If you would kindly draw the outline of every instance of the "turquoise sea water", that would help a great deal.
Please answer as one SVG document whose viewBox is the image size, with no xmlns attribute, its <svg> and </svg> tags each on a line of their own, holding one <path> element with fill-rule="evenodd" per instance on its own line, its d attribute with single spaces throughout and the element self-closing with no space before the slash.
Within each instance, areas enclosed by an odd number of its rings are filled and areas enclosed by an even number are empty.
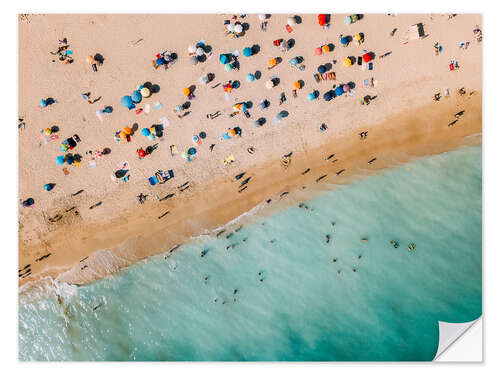
<svg viewBox="0 0 500 375">
<path fill-rule="evenodd" d="M 125 270 L 118 275 L 79 288 L 57 286 L 64 302 L 59 304 L 51 288 L 32 288 L 19 296 L 19 355 L 21 360 L 222 360 L 226 361 L 285 360 L 289 361 L 432 360 L 438 347 L 438 321 L 465 322 L 478 318 L 482 312 L 481 274 L 482 270 L 482 197 L 481 147 L 467 146 L 455 151 L 425 158 L 325 193 L 307 204 L 312 211 L 294 207 L 245 227 L 228 239 L 208 237 L 183 246 L 167 259 L 159 255 Z M 398 240 L 400 245 L 397 249 L 390 245 L 390 239 Z M 411 252 L 406 248 L 412 241 L 417 248 Z M 209 249 L 205 257 L 199 257 L 202 249 Z M 237 244 L 233 249 L 226 250 L 226 245 Z M 331 242 L 324 243 L 328 233 Z"/>
</svg>

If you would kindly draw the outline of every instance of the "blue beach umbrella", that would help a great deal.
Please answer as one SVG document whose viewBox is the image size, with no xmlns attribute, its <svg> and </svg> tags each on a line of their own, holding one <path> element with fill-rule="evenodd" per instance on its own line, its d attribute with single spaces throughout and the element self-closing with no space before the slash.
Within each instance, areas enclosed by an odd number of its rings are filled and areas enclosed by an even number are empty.
<svg viewBox="0 0 500 375">
<path fill-rule="evenodd" d="M 56 164 L 59 165 L 63 165 L 64 163 L 64 156 L 58 156 L 56 159 Z"/>
<path fill-rule="evenodd" d="M 227 64 L 230 60 L 230 58 L 228 54 L 221 54 L 219 59 L 222 64 Z"/>
<path fill-rule="evenodd" d="M 251 73 L 247 74 L 246 78 L 248 82 L 253 82 L 255 80 L 255 76 Z"/>
<path fill-rule="evenodd" d="M 131 97 L 132 101 L 135 103 L 139 103 L 142 99 L 142 94 L 137 90 L 136 90 L 132 92 Z"/>
<path fill-rule="evenodd" d="M 243 49 L 243 54 L 245 57 L 249 57 L 253 55 L 252 49 L 248 47 L 247 47 Z"/>
<path fill-rule="evenodd" d="M 351 16 L 347 16 L 346 18 L 345 16 L 344 23 L 346 25 L 348 25 L 352 23 L 352 21 Z"/>
<path fill-rule="evenodd" d="M 190 155 L 192 155 L 196 154 L 196 150 L 193 146 L 192 148 L 189 148 L 188 153 Z"/>
<path fill-rule="evenodd" d="M 308 94 L 308 100 L 310 101 L 314 101 L 312 100 L 316 99 L 316 95 L 312 92 Z"/>
<path fill-rule="evenodd" d="M 342 37 L 340 41 L 342 45 L 347 45 L 348 41 L 349 40 L 345 37 Z"/>
<path fill-rule="evenodd" d="M 132 96 L 123 96 L 121 99 L 121 103 L 122 105 L 130 110 L 134 108 L 135 108 L 135 106 L 131 97 Z"/>
<path fill-rule="evenodd" d="M 318 66 L 318 69 L 317 69 L 320 74 L 324 74 L 326 71 L 326 67 L 323 65 Z"/>
<path fill-rule="evenodd" d="M 151 134 L 150 129 L 146 128 L 143 128 L 141 131 L 142 135 L 146 136 L 146 137 L 150 135 Z"/>
<path fill-rule="evenodd" d="M 156 64 L 159 66 L 163 65 L 165 62 L 165 60 L 161 57 L 156 60 Z"/>
<path fill-rule="evenodd" d="M 41 99 L 40 104 L 41 107 L 43 108 L 47 106 L 47 103 L 45 99 Z"/>
<path fill-rule="evenodd" d="M 339 96 L 343 94 L 344 92 L 344 91 L 342 87 L 343 86 L 340 86 L 336 87 L 336 88 L 334 92 L 335 92 L 335 95 Z"/>
<path fill-rule="evenodd" d="M 53 189 L 53 185 L 51 184 L 46 184 L 45 183 L 44 188 L 46 191 L 51 191 Z"/>
<path fill-rule="evenodd" d="M 297 65 L 298 63 L 298 59 L 294 57 L 295 58 L 290 59 L 290 64 L 292 67 Z"/>
<path fill-rule="evenodd" d="M 333 95 L 331 91 L 329 91 L 325 93 L 323 97 L 325 101 L 330 101 L 333 97 Z"/>
</svg>

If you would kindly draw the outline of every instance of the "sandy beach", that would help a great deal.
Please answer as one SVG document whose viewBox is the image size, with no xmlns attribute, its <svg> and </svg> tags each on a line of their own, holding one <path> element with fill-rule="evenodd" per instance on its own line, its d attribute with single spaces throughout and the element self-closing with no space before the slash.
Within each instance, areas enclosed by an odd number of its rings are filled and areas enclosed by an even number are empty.
<svg viewBox="0 0 500 375">
<path fill-rule="evenodd" d="M 257 206 L 263 215 L 302 202 L 325 190 L 422 156 L 451 150 L 467 143 L 481 143 L 482 126 L 482 46 L 473 35 L 473 28 L 482 28 L 481 15 L 366 15 L 355 23 L 344 25 L 345 15 L 332 14 L 330 29 L 319 27 L 317 15 L 302 15 L 290 34 L 285 29 L 289 15 L 270 15 L 266 32 L 261 30 L 259 17 L 253 13 L 237 21 L 248 24 L 248 29 L 237 39 L 225 35 L 222 24 L 233 15 L 28 15 L 19 19 L 19 114 L 26 126 L 19 129 L 19 203 L 32 196 L 35 206 L 19 208 L 19 270 L 30 264 L 31 274 L 20 279 L 20 285 L 48 276 L 77 285 L 95 280 L 152 255 L 162 253 L 200 234 L 217 233 L 222 226 Z M 70 165 L 66 176 L 54 160 L 61 154 L 60 143 L 75 133 L 81 140 L 72 152 L 82 155 L 81 166 Z M 120 100 L 146 81 L 159 86 L 159 91 L 137 104 L 137 108 L 151 107 L 138 114 L 122 106 Z M 226 72 L 218 55 L 258 45 L 260 50 L 252 57 L 239 56 L 240 69 Z M 212 57 L 194 66 L 189 63 L 188 46 L 203 39 L 212 48 Z M 341 64 L 347 56 L 361 56 L 364 50 L 374 53 L 373 70 Z M 178 54 L 178 60 L 167 70 L 153 68 L 154 55 L 168 49 Z M 327 102 L 322 97 L 334 84 L 355 83 L 353 96 L 346 94 Z M 66 65 L 52 56 L 62 38 L 67 38 L 75 62 Z M 161 122 L 162 117 L 169 119 L 162 139 L 148 140 L 139 130 Z M 182 88 L 196 85 L 188 114 L 180 119 L 173 109 L 187 100 Z M 162 185 L 151 186 L 147 179 L 159 169 L 174 171 L 175 177 Z M 315 82 L 318 64 L 331 64 L 337 80 Z M 407 27 L 422 22 L 426 37 L 404 43 Z M 138 128 L 129 143 L 115 141 L 114 133 L 137 122 Z M 352 35 L 364 33 L 364 43 L 342 47 L 338 35 Z M 241 114 L 230 117 L 234 103 L 251 102 L 250 119 Z M 57 125 L 59 138 L 45 144 L 40 137 L 40 130 Z M 128 182 L 109 178 L 126 161 L 130 166 Z M 105 59 L 95 73 L 85 58 L 99 52 Z M 293 47 L 284 53 L 273 44 L 273 40 L 294 38 Z M 236 126 L 242 128 L 242 136 L 222 141 L 221 135 Z M 230 80 L 241 82 L 226 99 L 222 84 Z M 112 150 L 90 167 L 91 153 L 106 148 Z M 135 149 L 158 144 L 151 154 L 140 160 Z M 335 50 L 316 56 L 315 47 L 332 43 Z M 303 56 L 304 71 L 290 66 L 289 59 Z M 193 146 L 197 151 L 190 163 L 180 155 Z M 99 120 L 95 111 L 112 105 L 113 111 Z M 264 85 L 273 75 L 280 79 L 276 87 L 268 90 Z M 269 59 L 280 56 L 283 61 L 271 70 L 267 69 Z M 52 97 L 58 102 L 40 109 L 40 99 Z M 200 145 L 193 144 L 192 137 L 204 131 L 207 135 Z M 86 91 L 99 101 L 91 105 L 81 97 Z M 245 76 L 260 70 L 261 78 L 249 83 Z M 305 84 L 293 98 L 293 82 L 300 80 Z M 199 79 L 210 72 L 216 77 L 205 86 Z M 270 100 L 270 107 L 262 111 L 256 105 L 264 99 Z M 309 102 L 307 94 L 317 89 L 321 97 Z M 278 123 L 272 120 L 281 110 L 289 114 Z M 267 118 L 263 127 L 252 126 L 259 117 Z M 148 196 L 144 204 L 139 204 L 135 197 L 141 193 Z M 227 166 L 221 161 L 231 154 L 236 160 Z M 373 78 L 374 87 L 361 87 L 364 80 Z M 374 98 L 368 105 L 359 103 L 367 94 Z M 175 145 L 180 153 L 171 157 L 169 145 Z M 450 59 L 458 62 L 460 68 L 450 71 Z M 221 116 L 209 120 L 206 115 L 220 110 Z M 44 184 L 55 184 L 53 191 L 43 191 Z M 466 50 L 459 47 L 460 41 L 470 42 Z M 318 128 L 323 122 L 329 128 L 323 133 Z M 435 42 L 444 48 L 435 55 Z M 287 100 L 279 106 L 281 92 Z M 156 101 L 162 103 L 162 109 L 154 109 Z M 240 183 L 250 177 L 243 191 Z M 360 132 L 368 132 L 366 139 L 361 139 Z M 246 172 L 238 182 L 233 177 Z M 187 182 L 188 190 L 178 189 Z M 283 155 L 290 156 L 284 166 Z M 441 100 L 432 99 L 439 92 Z"/>
</svg>

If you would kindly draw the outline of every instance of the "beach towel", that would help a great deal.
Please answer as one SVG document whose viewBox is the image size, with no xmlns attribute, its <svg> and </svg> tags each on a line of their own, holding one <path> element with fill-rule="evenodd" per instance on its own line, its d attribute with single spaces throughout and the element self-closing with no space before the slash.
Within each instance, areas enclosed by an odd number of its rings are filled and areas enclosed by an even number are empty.
<svg viewBox="0 0 500 375">
<path fill-rule="evenodd" d="M 147 115 L 148 114 L 150 113 L 150 104 L 145 104 L 144 111 Z"/>
<path fill-rule="evenodd" d="M 168 127 L 169 125 L 169 120 L 165 117 L 160 118 L 159 120 L 164 127 Z"/>
<path fill-rule="evenodd" d="M 155 102 L 154 105 L 154 109 L 156 110 L 160 110 L 162 108 L 162 104 L 159 102 Z"/>
<path fill-rule="evenodd" d="M 361 87 L 366 88 L 370 86 L 369 83 L 369 79 L 367 78 L 363 80 L 363 86 Z"/>
<path fill-rule="evenodd" d="M 290 25 L 287 24 L 285 27 L 288 33 L 291 33 L 293 30 Z"/>
</svg>

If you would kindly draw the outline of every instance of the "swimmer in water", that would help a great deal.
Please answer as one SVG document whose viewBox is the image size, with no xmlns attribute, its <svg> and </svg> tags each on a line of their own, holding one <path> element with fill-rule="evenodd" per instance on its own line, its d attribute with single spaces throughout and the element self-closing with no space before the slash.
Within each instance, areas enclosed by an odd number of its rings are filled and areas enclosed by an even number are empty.
<svg viewBox="0 0 500 375">
<path fill-rule="evenodd" d="M 262 277 L 260 280 L 259 278 L 259 282 L 263 282 L 263 281 Z"/>
<path fill-rule="evenodd" d="M 390 242 L 391 246 L 392 244 L 394 248 L 398 248 L 399 247 L 399 243 L 397 241 L 393 240 L 391 240 Z"/>
<path fill-rule="evenodd" d="M 337 258 L 333 258 L 332 262 L 335 263 L 337 262 Z"/>
<path fill-rule="evenodd" d="M 207 251 L 208 250 L 202 250 L 200 254 L 201 257 L 204 257 L 206 255 Z"/>
<path fill-rule="evenodd" d="M 335 222 L 332 221 L 331 223 L 332 227 L 335 226 Z"/>
<path fill-rule="evenodd" d="M 330 239 L 330 236 L 329 235 L 325 235 L 325 242 L 328 243 L 329 243 Z"/>
<path fill-rule="evenodd" d="M 414 243 L 410 243 L 408 247 L 408 250 L 411 251 L 415 249 L 415 245 Z"/>
<path fill-rule="evenodd" d="M 353 268 L 352 271 L 355 272 L 356 272 L 356 268 Z"/>
<path fill-rule="evenodd" d="M 358 255 L 358 259 L 361 259 L 361 255 Z"/>
<path fill-rule="evenodd" d="M 366 242 L 367 240 L 367 238 L 361 238 L 361 241 Z"/>
<path fill-rule="evenodd" d="M 217 298 L 214 298 L 213 301 L 215 304 L 217 302 Z"/>
</svg>

